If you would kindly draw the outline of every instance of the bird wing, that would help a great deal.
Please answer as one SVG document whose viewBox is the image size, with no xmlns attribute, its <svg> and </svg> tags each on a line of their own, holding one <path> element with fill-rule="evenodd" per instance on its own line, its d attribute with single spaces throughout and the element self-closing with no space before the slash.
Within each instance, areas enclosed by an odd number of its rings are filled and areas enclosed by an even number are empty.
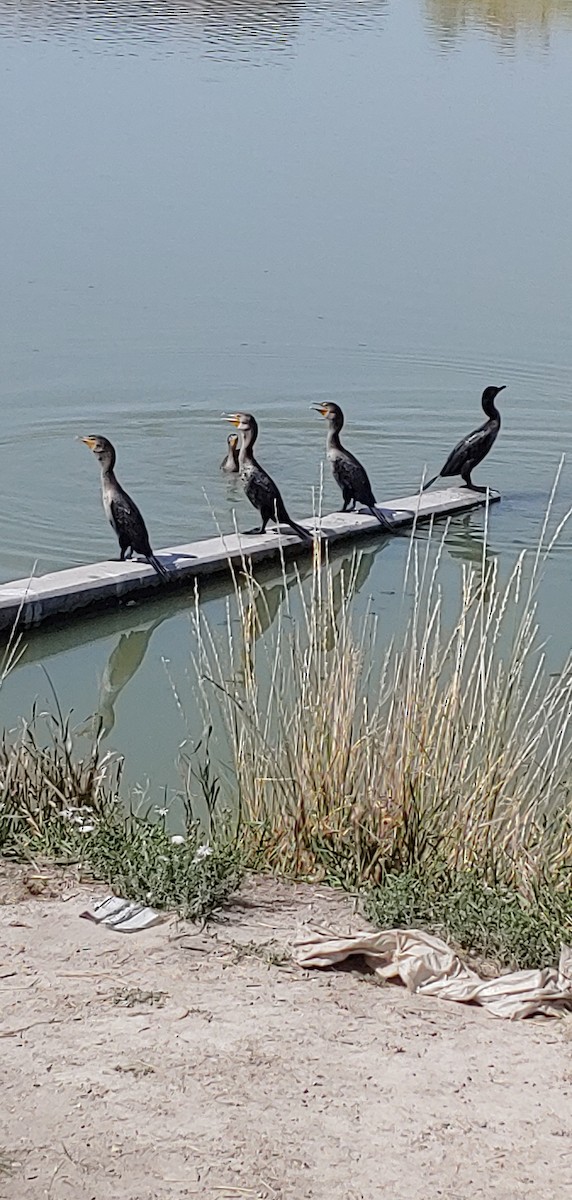
<svg viewBox="0 0 572 1200">
<path fill-rule="evenodd" d="M 287 516 L 284 504 L 279 490 L 274 481 L 262 467 L 257 463 L 254 469 L 245 480 L 245 489 L 248 499 L 263 515 L 268 514 L 268 519 L 274 519 L 275 514 L 279 520 L 284 520 Z"/>
<path fill-rule="evenodd" d="M 118 490 L 112 497 L 110 507 L 110 517 L 112 525 L 118 537 L 129 539 L 129 543 L 135 553 L 150 554 L 151 550 L 146 526 L 140 510 L 128 494 L 122 490 Z"/>
<path fill-rule="evenodd" d="M 342 455 L 337 456 L 333 464 L 334 476 L 339 487 L 350 494 L 359 503 L 370 505 L 375 503 L 375 501 L 367 473 L 361 463 L 349 452 L 345 451 Z"/>
<path fill-rule="evenodd" d="M 469 464 L 474 468 L 485 456 L 495 440 L 497 431 L 486 425 L 479 428 L 460 441 L 450 454 L 441 473 L 443 475 L 453 475 L 458 474 Z"/>
</svg>

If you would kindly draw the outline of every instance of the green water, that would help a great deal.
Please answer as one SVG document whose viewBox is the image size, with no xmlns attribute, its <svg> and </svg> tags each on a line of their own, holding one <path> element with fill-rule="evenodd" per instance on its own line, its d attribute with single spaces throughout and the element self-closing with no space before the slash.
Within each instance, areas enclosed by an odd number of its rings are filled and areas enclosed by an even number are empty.
<svg viewBox="0 0 572 1200">
<path fill-rule="evenodd" d="M 479 394 L 488 383 L 505 384 L 502 434 L 479 478 L 501 489 L 504 501 L 490 514 L 489 547 L 507 565 L 522 548 L 534 546 L 558 461 L 572 440 L 572 160 L 568 150 L 572 113 L 572 17 L 565 0 L 374 0 L 280 4 L 42 3 L 0 0 L 0 116 L 4 164 L 0 184 L 3 223 L 0 409 L 2 541 L 0 571 L 5 580 L 117 553 L 100 509 L 96 463 L 75 436 L 103 432 L 118 445 L 118 475 L 142 505 L 156 547 L 211 533 L 215 524 L 253 523 L 239 488 L 218 474 L 226 433 L 218 414 L 241 407 L 254 411 L 260 422 L 260 457 L 279 480 L 292 515 L 308 515 L 322 462 L 324 430 L 309 405 L 321 397 L 337 400 L 347 412 L 347 443 L 365 460 L 380 500 L 412 491 L 425 466 L 434 474 L 456 439 L 479 422 Z M 127 755 L 127 780 L 176 787 L 178 750 L 197 729 L 190 662 L 193 640 L 187 604 L 179 598 L 38 635 L 0 693 L 0 719 L 9 725 L 50 696 L 44 666 L 63 705 L 82 719 L 99 706 L 108 728 L 107 744 Z M 541 625 L 555 669 L 570 648 L 571 534 L 566 530 L 548 565 L 541 600 Z M 362 575 L 362 600 L 370 596 L 390 633 L 398 610 L 407 544 L 399 539 L 370 549 Z M 443 563 L 443 587 L 456 597 L 462 564 L 481 555 L 483 515 L 454 521 Z M 572 505 L 572 467 L 564 465 L 555 514 Z M 214 627 L 225 624 L 225 600 L 219 589 L 204 606 Z M 325 507 L 338 506 L 336 490 L 326 474 Z M 189 713 L 188 726 L 182 719 L 172 691 L 179 690 Z"/>
</svg>

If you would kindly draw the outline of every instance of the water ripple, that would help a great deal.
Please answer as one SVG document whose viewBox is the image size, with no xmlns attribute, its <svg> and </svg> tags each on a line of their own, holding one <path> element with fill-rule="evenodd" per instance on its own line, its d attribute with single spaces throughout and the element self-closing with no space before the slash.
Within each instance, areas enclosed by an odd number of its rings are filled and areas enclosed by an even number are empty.
<svg viewBox="0 0 572 1200">
<path fill-rule="evenodd" d="M 0 0 L 0 30 L 3 35 L 20 39 L 53 39 L 89 43 L 91 49 L 101 48 L 133 53 L 140 42 L 168 48 L 169 43 L 201 42 L 207 53 L 235 53 L 250 47 L 275 51 L 286 50 L 292 46 L 301 28 L 365 27 L 377 24 L 387 10 L 387 0 L 261 0 L 171 0 L 167 3 L 156 0 L 62 0 Z"/>
</svg>

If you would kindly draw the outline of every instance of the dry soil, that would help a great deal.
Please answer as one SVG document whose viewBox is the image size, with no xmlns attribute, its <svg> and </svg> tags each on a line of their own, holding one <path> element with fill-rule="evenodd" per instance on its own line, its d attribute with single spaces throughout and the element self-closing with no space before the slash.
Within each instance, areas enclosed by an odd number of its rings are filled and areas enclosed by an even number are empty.
<svg viewBox="0 0 572 1200">
<path fill-rule="evenodd" d="M 122 935 L 78 918 L 89 899 L 105 893 L 37 872 L 10 872 L 0 880 L 0 1196 L 7 1200 L 169 1200 L 193 1196 L 209 1199 L 373 1200 L 377 1197 L 516 1200 L 521 1197 L 549 1200 L 572 1191 L 572 1045 L 570 1020 L 498 1021 L 479 1010 L 411 996 L 395 985 L 381 986 L 354 970 L 304 972 L 291 963 L 287 948 L 303 921 L 344 932 L 363 926 L 345 899 L 327 889 L 250 881 L 223 918 L 202 931 L 173 919 L 142 934 Z"/>
</svg>

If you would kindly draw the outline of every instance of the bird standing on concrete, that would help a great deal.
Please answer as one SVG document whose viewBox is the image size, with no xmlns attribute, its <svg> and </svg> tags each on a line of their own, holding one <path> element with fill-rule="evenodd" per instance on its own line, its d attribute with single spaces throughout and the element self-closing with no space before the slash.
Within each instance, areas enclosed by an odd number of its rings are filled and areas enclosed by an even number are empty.
<svg viewBox="0 0 572 1200">
<path fill-rule="evenodd" d="M 254 457 L 253 450 L 258 434 L 257 422 L 251 414 L 240 412 L 233 414 L 223 414 L 223 418 L 237 427 L 241 435 L 241 442 L 238 459 L 240 475 L 247 498 L 261 515 L 262 523 L 259 529 L 247 531 L 249 533 L 264 533 L 269 521 L 289 526 L 298 537 L 307 542 L 313 542 L 312 534 L 291 519 L 286 509 L 280 492 L 274 481 Z"/>
<path fill-rule="evenodd" d="M 153 553 L 145 523 L 139 508 L 119 483 L 114 473 L 116 454 L 114 447 L 106 437 L 91 435 L 81 439 L 97 457 L 101 467 L 101 476 L 102 498 L 104 510 L 118 538 L 120 549 L 119 561 L 124 561 L 126 557 L 131 558 L 136 554 L 142 556 L 154 569 L 163 581 L 169 580 L 169 573 Z"/>
<path fill-rule="evenodd" d="M 326 445 L 326 452 L 336 482 L 341 489 L 344 503 L 341 512 L 352 511 L 357 503 L 364 505 L 386 530 L 392 528 L 391 522 L 376 508 L 376 502 L 366 470 L 356 457 L 341 444 L 339 435 L 344 423 L 344 414 L 339 405 L 329 402 L 317 405 L 312 405 L 313 409 L 321 414 L 328 422 L 328 429 Z"/>
<path fill-rule="evenodd" d="M 450 454 L 440 473 L 428 481 L 423 488 L 423 492 L 440 478 L 446 478 L 456 475 L 460 475 L 466 487 L 480 493 L 485 493 L 487 488 L 473 484 L 471 480 L 472 471 L 482 462 L 491 449 L 498 435 L 501 424 L 501 416 L 495 404 L 496 396 L 507 387 L 503 385 L 499 387 L 489 386 L 483 391 L 481 404 L 487 419 L 480 427 L 460 441 Z"/>
</svg>

